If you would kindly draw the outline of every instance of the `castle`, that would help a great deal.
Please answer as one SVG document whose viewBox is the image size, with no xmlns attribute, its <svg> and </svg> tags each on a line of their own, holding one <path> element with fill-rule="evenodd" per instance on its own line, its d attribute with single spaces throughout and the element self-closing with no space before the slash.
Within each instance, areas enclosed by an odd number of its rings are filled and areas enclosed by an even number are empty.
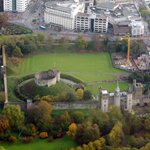
<svg viewBox="0 0 150 150">
<path fill-rule="evenodd" d="M 48 87 L 57 84 L 55 83 L 60 81 L 60 72 L 57 70 L 50 70 L 41 72 L 35 74 L 35 83 L 39 86 L 48 86 Z"/>
<path fill-rule="evenodd" d="M 126 92 L 121 92 L 119 86 L 118 82 L 114 93 L 111 93 L 109 92 L 105 89 L 100 89 L 100 91 L 98 97 L 98 98 L 100 101 L 101 110 L 104 112 L 108 112 L 109 106 L 116 106 L 123 110 L 131 112 L 134 106 L 143 106 L 148 104 L 149 102 L 150 104 L 150 99 L 148 95 L 143 95 L 143 85 L 141 83 L 137 83 L 136 80 L 133 80 L 133 87 L 128 88 L 128 91 Z"/>
</svg>

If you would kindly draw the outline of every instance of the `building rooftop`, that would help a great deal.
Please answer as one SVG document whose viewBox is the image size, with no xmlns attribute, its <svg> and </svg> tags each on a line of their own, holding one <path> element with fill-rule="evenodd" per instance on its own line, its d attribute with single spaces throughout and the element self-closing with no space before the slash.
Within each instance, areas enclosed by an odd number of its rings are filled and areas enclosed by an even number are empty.
<svg viewBox="0 0 150 150">
<path fill-rule="evenodd" d="M 49 1 L 51 2 L 47 2 L 46 1 L 45 6 L 53 9 L 56 10 L 62 11 L 67 13 L 71 13 L 78 5 L 78 3 L 73 1 L 58 1 L 60 2 L 56 1 Z"/>
<path fill-rule="evenodd" d="M 113 21 L 117 23 L 119 22 L 121 23 L 122 22 L 127 22 L 131 20 L 140 20 L 141 18 L 141 16 L 135 4 L 119 4 L 111 3 L 107 2 L 109 3 L 101 3 L 96 5 L 92 7 L 91 8 L 92 12 L 94 12 L 98 14 L 102 14 L 106 15 L 109 19 L 109 20 L 111 19 L 115 20 Z"/>
<path fill-rule="evenodd" d="M 106 90 L 101 90 L 102 94 L 108 94 L 108 91 Z"/>
<path fill-rule="evenodd" d="M 102 2 L 100 3 L 99 3 L 95 6 L 99 9 L 107 10 L 114 11 L 119 5 L 118 4 L 110 2 Z"/>
</svg>

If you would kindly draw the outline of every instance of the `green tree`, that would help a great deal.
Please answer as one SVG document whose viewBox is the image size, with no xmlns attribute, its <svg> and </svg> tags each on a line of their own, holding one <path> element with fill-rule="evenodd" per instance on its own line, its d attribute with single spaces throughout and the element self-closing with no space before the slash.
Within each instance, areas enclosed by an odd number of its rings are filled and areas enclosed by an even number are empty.
<svg viewBox="0 0 150 150">
<path fill-rule="evenodd" d="M 84 120 L 84 114 L 80 111 L 75 111 L 73 114 L 73 119 L 75 123 L 82 123 Z"/>
<path fill-rule="evenodd" d="M 150 114 L 149 114 L 144 121 L 144 126 L 146 130 L 150 131 Z"/>
<path fill-rule="evenodd" d="M 63 49 L 64 50 L 68 50 L 69 46 L 70 46 L 69 41 L 69 39 L 65 37 L 62 37 L 59 41 L 60 44 Z"/>
<path fill-rule="evenodd" d="M 63 114 L 56 118 L 55 123 L 55 125 L 57 128 L 62 130 L 62 132 L 66 132 L 67 131 L 69 126 L 71 122 L 71 119 L 69 114 L 66 110 Z"/>
<path fill-rule="evenodd" d="M 37 33 L 37 39 L 40 43 L 44 43 L 45 41 L 45 34 L 41 32 Z"/>
<path fill-rule="evenodd" d="M 4 115 L 8 118 L 10 126 L 11 127 L 16 130 L 18 130 L 23 126 L 24 122 L 24 115 L 22 111 L 21 110 L 19 105 L 6 105 L 3 110 L 2 113 Z"/>
<path fill-rule="evenodd" d="M 102 133 L 102 135 L 108 134 L 112 128 L 114 124 L 113 125 L 110 121 L 110 118 L 108 114 L 106 113 L 104 113 L 100 110 L 92 110 L 90 113 L 90 117 L 88 119 L 92 121 L 93 123 L 98 125 L 100 129 L 100 130 Z"/>
<path fill-rule="evenodd" d="M 5 100 L 5 96 L 4 92 L 0 92 L 0 104 L 2 101 L 2 104 Z"/>
<path fill-rule="evenodd" d="M 75 94 L 76 93 L 71 92 L 67 92 L 65 96 L 65 101 L 68 101 L 73 102 L 77 100 L 77 98 Z"/>
<path fill-rule="evenodd" d="M 48 102 L 44 101 L 41 101 L 39 102 L 28 109 L 27 115 L 28 119 L 28 122 L 35 124 L 40 131 L 46 131 L 50 129 L 51 121 L 51 115 L 52 107 Z"/>
<path fill-rule="evenodd" d="M 19 48 L 17 45 L 13 51 L 13 55 L 16 57 L 22 57 L 23 55 L 20 48 Z"/>
<path fill-rule="evenodd" d="M 76 141 L 80 144 L 86 144 L 90 142 L 91 141 L 93 141 L 99 138 L 100 136 L 100 132 L 98 126 L 96 124 L 92 124 L 88 122 L 88 123 L 83 124 L 79 125 L 78 126 L 75 137 Z"/>
<path fill-rule="evenodd" d="M 109 111 L 108 115 L 109 115 L 112 122 L 113 123 L 114 123 L 119 120 L 119 121 L 123 121 L 123 116 L 121 111 L 120 108 L 119 108 L 115 106 L 111 106 L 109 109 Z"/>
<path fill-rule="evenodd" d="M 80 37 L 79 35 L 75 42 L 75 45 L 78 50 L 82 50 L 86 49 L 88 43 L 87 42 L 84 38 L 84 37 L 80 35 Z"/>
<path fill-rule="evenodd" d="M 83 100 L 92 100 L 92 95 L 91 91 L 87 90 L 85 90 L 83 96 Z"/>
<path fill-rule="evenodd" d="M 140 131 L 142 128 L 142 123 L 140 118 L 135 115 L 134 115 L 130 113 L 125 113 L 124 116 L 124 121 L 125 119 L 124 123 L 125 121 L 124 128 L 124 132 L 127 134 L 133 134 Z"/>
</svg>

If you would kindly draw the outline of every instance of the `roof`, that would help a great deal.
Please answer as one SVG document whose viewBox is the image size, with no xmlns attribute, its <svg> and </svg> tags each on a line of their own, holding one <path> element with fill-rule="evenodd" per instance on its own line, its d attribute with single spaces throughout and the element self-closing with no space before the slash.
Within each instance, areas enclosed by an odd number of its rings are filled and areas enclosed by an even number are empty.
<svg viewBox="0 0 150 150">
<path fill-rule="evenodd" d="M 101 90 L 102 94 L 108 94 L 108 91 L 106 90 Z"/>
<path fill-rule="evenodd" d="M 97 3 L 96 8 L 109 10 L 113 10 L 119 6 L 118 4 L 110 2 L 103 2 L 98 4 Z"/>
<path fill-rule="evenodd" d="M 51 2 L 46 2 L 45 5 L 46 7 L 56 10 L 62 11 L 67 13 L 71 13 L 73 9 L 74 10 L 77 6 L 77 3 L 72 1 L 62 1 L 64 2 L 60 1 L 61 2 L 53 1 L 49 1 Z"/>
</svg>

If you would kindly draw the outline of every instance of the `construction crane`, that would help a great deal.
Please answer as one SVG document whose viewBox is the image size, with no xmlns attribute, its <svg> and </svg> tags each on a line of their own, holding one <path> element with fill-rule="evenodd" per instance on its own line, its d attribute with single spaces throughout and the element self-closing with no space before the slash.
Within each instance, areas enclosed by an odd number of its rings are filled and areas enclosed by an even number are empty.
<svg viewBox="0 0 150 150">
<path fill-rule="evenodd" d="M 142 40 L 150 40 L 150 37 L 130 37 L 130 34 L 128 34 L 126 35 L 122 37 L 121 36 L 121 40 L 124 40 L 122 39 L 127 40 L 127 45 L 128 43 L 127 48 L 127 60 L 126 64 L 128 67 L 131 63 L 130 59 L 131 47 L 131 41 Z"/>
</svg>

